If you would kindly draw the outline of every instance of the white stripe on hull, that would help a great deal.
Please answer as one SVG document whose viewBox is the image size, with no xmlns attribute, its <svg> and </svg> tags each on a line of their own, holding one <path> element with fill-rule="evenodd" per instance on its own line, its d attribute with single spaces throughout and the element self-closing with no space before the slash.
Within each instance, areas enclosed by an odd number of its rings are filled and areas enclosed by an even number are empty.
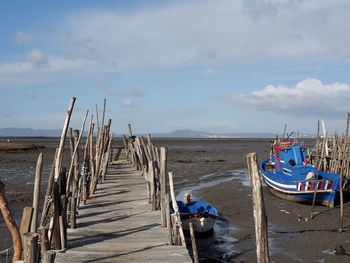
<svg viewBox="0 0 350 263">
<path fill-rule="evenodd" d="M 278 191 L 285 193 L 292 194 L 301 194 L 314 193 L 314 190 L 304 191 L 299 191 L 285 190 L 277 187 L 275 185 L 277 185 L 282 187 L 289 188 L 297 189 L 297 187 L 295 184 L 293 187 L 290 185 L 281 184 L 274 181 L 269 178 L 263 173 L 262 174 L 264 179 L 267 184 Z M 321 193 L 332 192 L 332 189 L 327 189 L 329 190 L 317 190 L 317 193 Z M 274 185 L 272 184 L 276 184 Z"/>
</svg>

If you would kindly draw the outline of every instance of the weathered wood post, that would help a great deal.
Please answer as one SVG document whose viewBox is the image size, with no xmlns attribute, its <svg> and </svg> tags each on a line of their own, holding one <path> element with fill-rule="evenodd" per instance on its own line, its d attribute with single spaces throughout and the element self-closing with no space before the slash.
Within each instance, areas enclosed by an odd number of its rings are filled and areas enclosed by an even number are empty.
<svg viewBox="0 0 350 263">
<path fill-rule="evenodd" d="M 148 167 L 149 171 L 149 175 L 150 191 L 151 203 L 152 207 L 152 211 L 155 211 L 156 209 L 156 203 L 155 186 L 155 180 L 154 165 L 152 160 L 150 160 L 149 163 Z"/>
<path fill-rule="evenodd" d="M 22 237 L 25 233 L 30 232 L 32 217 L 33 211 L 33 207 L 24 207 L 22 214 L 21 222 L 19 232 L 20 230 L 20 234 Z"/>
<path fill-rule="evenodd" d="M 108 164 L 109 158 L 111 154 L 111 147 L 113 139 L 113 137 L 112 135 L 109 139 L 107 147 L 107 151 L 105 152 L 103 160 L 102 173 L 102 178 L 104 182 L 106 180 L 106 176 L 108 167 Z"/>
<path fill-rule="evenodd" d="M 54 253 L 56 252 L 51 250 L 47 251 L 44 255 L 42 259 L 42 263 L 54 263 L 56 253 Z"/>
<path fill-rule="evenodd" d="M 132 137 L 133 137 L 132 127 L 130 123 L 128 124 L 129 136 Z"/>
<path fill-rule="evenodd" d="M 73 174 L 73 170 L 75 162 L 75 158 L 78 153 L 79 149 L 79 145 L 84 132 L 86 120 L 89 112 L 89 110 L 87 110 L 82 123 L 81 130 L 80 134 L 79 135 L 79 130 L 75 130 L 74 133 L 75 133 L 74 137 L 74 141 L 71 142 L 71 145 L 73 145 L 73 152 L 71 157 L 71 161 L 68 174 L 67 185 L 67 193 L 69 190 L 69 186 L 70 188 L 72 178 L 74 173 Z"/>
<path fill-rule="evenodd" d="M 105 115 L 106 109 L 106 97 L 104 100 L 103 112 L 102 115 L 101 127 L 103 130 L 104 124 Z"/>
<path fill-rule="evenodd" d="M 252 190 L 253 210 L 255 226 L 256 243 L 257 263 L 268 263 L 269 261 L 268 241 L 267 230 L 267 220 L 266 216 L 265 211 L 262 188 L 260 179 L 259 174 L 257 160 L 257 153 L 250 153 L 245 157 L 247 158 L 248 170 L 251 183 Z"/>
<path fill-rule="evenodd" d="M 169 182 L 171 198 L 172 202 L 172 206 L 174 211 L 174 214 L 176 219 L 175 223 L 178 229 L 182 246 L 186 246 L 185 238 L 184 234 L 180 217 L 179 210 L 176 200 L 175 192 L 174 187 L 173 176 L 172 172 L 169 172 Z"/>
<path fill-rule="evenodd" d="M 192 247 L 192 251 L 193 255 L 194 263 L 199 263 L 198 253 L 196 243 L 194 231 L 193 227 L 193 223 L 191 221 L 189 224 L 191 240 Z"/>
<path fill-rule="evenodd" d="M 38 243 L 38 234 L 36 233 L 29 232 L 23 235 L 23 257 L 25 262 L 28 263 L 36 263 L 37 261 L 38 249 L 37 251 Z"/>
<path fill-rule="evenodd" d="M 342 166 L 340 174 L 339 182 L 340 196 L 340 223 L 339 232 L 343 232 L 343 219 L 344 215 L 343 196 L 343 180 L 342 180 L 344 175 L 347 175 L 348 165 L 348 147 L 349 131 L 350 117 L 350 113 L 348 113 L 347 116 L 346 126 L 345 130 L 344 139 L 343 151 L 342 162 Z"/>
<path fill-rule="evenodd" d="M 42 165 L 43 155 L 44 154 L 40 153 L 38 158 L 37 161 L 35 174 L 35 178 L 33 196 L 33 213 L 31 222 L 31 226 L 30 231 L 34 233 L 37 231 L 38 211 L 39 202 L 40 192 L 41 175 L 42 171 Z"/>
<path fill-rule="evenodd" d="M 38 231 L 40 246 L 40 250 L 41 258 L 43 259 L 45 257 L 45 253 L 50 249 L 49 245 L 48 234 L 47 229 L 44 227 L 40 227 L 39 226 Z"/>
<path fill-rule="evenodd" d="M 170 205 L 169 204 L 165 202 L 165 196 L 167 192 L 167 188 L 166 190 L 167 185 L 166 181 L 167 167 L 167 148 L 165 147 L 161 147 L 160 150 L 160 185 L 161 191 L 160 196 L 161 200 L 160 205 L 161 203 L 161 215 L 162 227 L 167 227 L 166 212 L 166 207 Z"/>
<path fill-rule="evenodd" d="M 49 210 L 50 205 L 49 200 L 50 195 L 51 197 L 53 185 L 54 179 L 54 175 L 55 169 L 54 167 L 57 156 L 58 149 L 56 149 L 53 161 L 51 168 L 47 186 L 45 196 L 42 213 L 41 216 L 40 222 L 40 226 L 43 226 L 47 218 Z"/>
<path fill-rule="evenodd" d="M 168 245 L 173 245 L 172 231 L 171 220 L 170 210 L 169 203 L 169 193 L 166 193 L 165 196 L 165 200 L 166 204 L 167 204 L 165 208 L 166 216 L 166 224 L 168 231 Z"/>
<path fill-rule="evenodd" d="M 55 164 L 55 174 L 54 178 L 57 183 L 60 174 L 61 168 L 62 159 L 63 155 L 63 151 L 66 138 L 66 135 L 70 120 L 73 110 L 76 98 L 74 97 L 72 97 L 70 105 L 68 110 L 67 113 L 64 125 L 61 136 L 60 141 L 59 147 L 58 149 L 57 156 Z"/>
<path fill-rule="evenodd" d="M 13 262 L 19 261 L 21 259 L 22 249 L 22 242 L 20 234 L 17 226 L 14 220 L 11 215 L 9 208 L 8 209 L 7 204 L 5 196 L 5 186 L 0 179 L 0 209 L 5 222 L 7 227 L 9 230 L 12 237 L 14 252 L 13 258 Z"/>
<path fill-rule="evenodd" d="M 79 151 L 76 151 L 74 157 L 75 158 L 71 161 L 74 163 L 74 170 L 73 175 L 74 175 L 72 187 L 71 207 L 70 208 L 70 225 L 71 229 L 75 229 L 76 227 L 76 210 L 77 206 L 78 190 L 78 183 L 80 175 L 79 168 Z M 79 134 L 79 130 L 74 130 L 74 141 L 75 147 L 77 150 L 79 143 L 79 138 L 80 138 Z"/>
</svg>

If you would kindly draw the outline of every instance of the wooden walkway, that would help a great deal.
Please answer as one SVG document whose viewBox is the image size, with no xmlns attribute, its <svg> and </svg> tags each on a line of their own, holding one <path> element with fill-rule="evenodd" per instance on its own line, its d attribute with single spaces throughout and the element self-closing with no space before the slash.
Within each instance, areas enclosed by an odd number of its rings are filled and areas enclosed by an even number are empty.
<svg viewBox="0 0 350 263">
<path fill-rule="evenodd" d="M 109 165 L 106 180 L 103 184 L 99 184 L 93 199 L 89 200 L 85 206 L 81 206 L 77 220 L 77 228 L 72 230 L 68 228 L 68 248 L 66 253 L 57 253 L 55 262 L 173 262 L 192 262 L 187 249 L 181 246 L 168 246 L 168 232 L 166 228 L 161 228 L 161 216 L 160 211 L 151 211 L 151 207 L 148 203 L 148 198 L 145 180 L 138 171 L 131 167 L 123 165 Z"/>
</svg>

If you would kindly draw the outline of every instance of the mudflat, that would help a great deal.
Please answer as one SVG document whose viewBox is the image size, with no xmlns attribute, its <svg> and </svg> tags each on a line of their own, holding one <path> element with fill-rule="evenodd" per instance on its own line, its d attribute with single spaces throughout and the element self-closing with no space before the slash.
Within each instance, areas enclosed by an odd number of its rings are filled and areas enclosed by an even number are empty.
<svg viewBox="0 0 350 263">
<path fill-rule="evenodd" d="M 220 217 L 215 226 L 215 231 L 212 237 L 203 237 L 197 239 L 201 262 L 256 262 L 253 213 L 249 182 L 245 155 L 250 152 L 257 152 L 260 160 L 268 156 L 270 144 L 270 139 L 154 139 L 155 146 L 166 146 L 168 150 L 168 170 L 174 172 L 175 186 L 179 199 L 186 192 L 191 192 L 195 198 L 200 198 L 209 202 L 219 210 Z M 271 194 L 264 185 L 264 197 L 268 222 L 269 247 L 271 262 L 350 262 L 350 233 L 346 231 L 339 233 L 339 208 L 330 209 L 318 205 L 315 210 L 320 212 L 313 220 L 309 220 L 311 206 L 291 202 L 279 199 Z M 5 183 L 8 203 L 18 225 L 20 224 L 20 219 L 23 207 L 32 205 L 32 196 L 35 165 L 39 152 L 43 152 L 44 157 L 43 166 L 43 178 L 41 190 L 42 201 L 45 192 L 47 180 L 56 148 L 59 142 L 58 138 L 47 138 L 28 139 L 16 139 L 18 143 L 45 146 L 45 148 L 37 148 L 26 151 L 0 152 L 0 178 Z M 11 238 L 2 219 L 0 219 L 0 251 L 11 246 Z M 348 227 L 350 223 L 350 207 L 346 204 L 345 209 L 344 226 Z M 63 164 L 69 166 L 70 146 L 66 146 Z M 306 141 L 306 145 L 312 146 L 313 141 Z M 116 141 L 115 146 L 122 145 L 121 141 Z M 346 250 L 340 252 L 340 246 Z"/>
</svg>

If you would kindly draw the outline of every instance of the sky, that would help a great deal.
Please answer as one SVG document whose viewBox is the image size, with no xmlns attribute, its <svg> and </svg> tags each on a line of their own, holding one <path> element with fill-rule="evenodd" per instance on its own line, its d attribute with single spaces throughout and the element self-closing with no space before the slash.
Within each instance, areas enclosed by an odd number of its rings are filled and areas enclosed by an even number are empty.
<svg viewBox="0 0 350 263">
<path fill-rule="evenodd" d="M 104 98 L 107 98 L 107 117 L 112 117 L 112 129 L 118 133 L 127 133 L 127 123 L 132 123 L 135 133 L 155 133 L 168 132 L 179 129 L 188 129 L 219 133 L 248 132 L 261 132 L 282 133 L 286 122 L 290 131 L 316 133 L 318 120 L 324 120 L 329 133 L 343 131 L 347 114 L 350 110 L 350 0 L 174 0 L 92 1 L 88 0 L 34 1 L 13 0 L 0 3 L 0 128 L 10 127 L 48 129 L 62 128 L 69 103 L 72 96 L 77 98 L 71 124 L 75 128 L 80 128 L 86 109 L 96 115 L 95 104 L 101 113 Z"/>
</svg>

